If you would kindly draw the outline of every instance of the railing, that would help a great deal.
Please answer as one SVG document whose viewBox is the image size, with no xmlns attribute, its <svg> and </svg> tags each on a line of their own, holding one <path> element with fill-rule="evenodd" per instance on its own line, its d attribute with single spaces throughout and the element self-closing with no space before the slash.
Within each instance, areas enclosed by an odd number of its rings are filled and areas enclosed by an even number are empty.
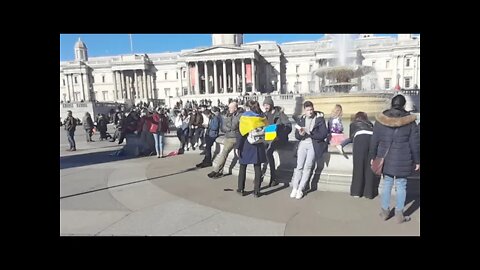
<svg viewBox="0 0 480 270">
<path fill-rule="evenodd" d="M 419 95 L 420 93 L 420 89 L 404 89 L 400 91 L 402 92 L 402 93 L 406 95 Z"/>
</svg>

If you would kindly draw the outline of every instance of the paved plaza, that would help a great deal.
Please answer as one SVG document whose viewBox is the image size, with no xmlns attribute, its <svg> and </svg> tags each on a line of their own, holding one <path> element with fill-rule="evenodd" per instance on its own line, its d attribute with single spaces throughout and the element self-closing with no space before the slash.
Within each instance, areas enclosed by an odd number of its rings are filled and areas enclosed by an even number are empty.
<svg viewBox="0 0 480 270">
<path fill-rule="evenodd" d="M 409 222 L 396 225 L 394 217 L 385 222 L 379 218 L 380 197 L 371 200 L 351 197 L 348 193 L 316 191 L 307 194 L 302 200 L 289 199 L 290 189 L 281 185 L 269 188 L 263 183 L 262 196 L 256 199 L 250 193 L 253 189 L 253 179 L 247 179 L 246 189 L 250 194 L 242 198 L 235 192 L 237 185 L 237 175 L 230 175 L 214 180 L 206 177 L 211 168 L 198 169 L 194 166 L 203 159 L 199 150 L 186 152 L 182 155 L 159 159 L 155 156 L 138 158 L 111 155 L 121 148 L 116 142 L 99 141 L 97 133 L 93 138 L 96 142 L 86 143 L 84 130 L 79 127 L 76 132 L 77 152 L 65 151 L 69 146 L 62 126 L 60 132 L 60 235 L 67 236 L 243 236 L 420 236 L 420 216 L 419 199 L 407 201 L 406 211 L 413 219 Z M 177 144 L 166 145 L 166 153 L 177 148 Z"/>
</svg>

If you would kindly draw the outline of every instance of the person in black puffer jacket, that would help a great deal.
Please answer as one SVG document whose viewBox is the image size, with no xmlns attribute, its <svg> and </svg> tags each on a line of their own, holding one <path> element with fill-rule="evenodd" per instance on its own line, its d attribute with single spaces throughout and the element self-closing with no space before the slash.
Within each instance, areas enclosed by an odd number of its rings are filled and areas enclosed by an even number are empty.
<svg viewBox="0 0 480 270">
<path fill-rule="evenodd" d="M 420 169 L 420 139 L 415 115 L 412 115 L 404 109 L 406 102 L 405 96 L 399 94 L 394 97 L 391 102 L 391 109 L 385 111 L 376 117 L 370 149 L 371 164 L 376 157 L 385 157 L 383 169 L 384 183 L 381 198 L 381 215 L 384 220 L 388 219 L 390 211 L 389 207 L 390 203 L 391 189 L 395 179 L 397 196 L 396 201 L 395 215 L 398 223 L 402 223 L 411 219 L 403 215 L 403 210 L 405 203 L 407 177 L 411 175 L 414 170 L 417 171 Z M 390 146 L 389 153 L 386 152 Z"/>
</svg>

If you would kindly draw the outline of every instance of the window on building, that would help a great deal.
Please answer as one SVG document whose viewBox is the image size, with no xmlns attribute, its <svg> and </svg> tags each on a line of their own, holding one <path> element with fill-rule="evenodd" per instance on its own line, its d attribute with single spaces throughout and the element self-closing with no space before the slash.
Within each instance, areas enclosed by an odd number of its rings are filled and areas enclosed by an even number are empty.
<svg viewBox="0 0 480 270">
<path fill-rule="evenodd" d="M 176 89 L 176 97 L 180 96 L 179 89 L 178 87 L 174 89 Z M 178 76 L 178 73 L 177 74 Z"/>
<path fill-rule="evenodd" d="M 77 81 L 77 77 L 74 77 L 75 84 L 79 83 Z"/>
<path fill-rule="evenodd" d="M 176 72 L 176 79 L 178 79 L 179 75 L 178 77 L 178 72 Z"/>
<path fill-rule="evenodd" d="M 164 73 L 164 79 L 167 80 L 167 74 L 169 73 Z"/>
<path fill-rule="evenodd" d="M 386 63 L 386 69 L 389 69 L 390 67 L 390 60 L 387 60 Z"/>
<path fill-rule="evenodd" d="M 410 84 L 411 78 L 407 77 L 405 79 L 405 84 L 404 82 L 405 88 L 410 88 Z"/>
<path fill-rule="evenodd" d="M 65 86 L 65 79 L 62 79 L 63 83 L 63 86 Z"/>
<path fill-rule="evenodd" d="M 103 96 L 103 100 L 105 101 L 108 100 L 108 91 L 102 91 Z"/>
<path fill-rule="evenodd" d="M 183 78 L 186 78 L 186 71 L 183 71 Z"/>
<path fill-rule="evenodd" d="M 164 88 L 165 97 L 169 97 L 170 95 L 170 88 Z"/>
<path fill-rule="evenodd" d="M 299 66 L 301 65 L 296 65 L 296 73 L 300 72 L 299 71 Z"/>
<path fill-rule="evenodd" d="M 188 88 L 187 87 L 183 87 L 183 95 L 188 95 Z"/>
<path fill-rule="evenodd" d="M 389 78 L 385 78 L 385 89 L 390 89 L 390 83 L 391 79 Z"/>
<path fill-rule="evenodd" d="M 75 92 L 74 95 L 74 101 L 80 101 L 80 92 Z"/>
<path fill-rule="evenodd" d="M 102 75 L 102 83 L 105 83 L 105 77 L 106 76 Z"/>
<path fill-rule="evenodd" d="M 407 58 L 406 61 L 406 67 L 409 67 L 410 65 L 410 59 Z"/>
<path fill-rule="evenodd" d="M 94 76 L 92 74 L 91 79 L 92 83 L 95 83 Z"/>
<path fill-rule="evenodd" d="M 372 61 L 372 67 L 375 68 L 376 61 L 374 61 L 376 60 Z"/>
<path fill-rule="evenodd" d="M 313 65 L 309 65 L 309 71 L 310 73 L 313 69 Z"/>
</svg>

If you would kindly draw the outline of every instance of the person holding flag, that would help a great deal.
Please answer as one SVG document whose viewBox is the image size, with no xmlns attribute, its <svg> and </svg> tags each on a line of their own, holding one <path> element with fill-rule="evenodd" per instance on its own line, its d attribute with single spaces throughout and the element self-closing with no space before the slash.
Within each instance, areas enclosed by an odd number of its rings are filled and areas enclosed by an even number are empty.
<svg viewBox="0 0 480 270">
<path fill-rule="evenodd" d="M 237 193 L 242 196 L 246 195 L 245 190 L 246 168 L 248 164 L 253 164 L 255 173 L 254 184 L 254 197 L 258 198 L 260 196 L 261 174 L 261 164 L 266 162 L 265 144 L 263 143 L 265 140 L 265 132 L 264 128 L 268 123 L 267 119 L 263 113 L 258 102 L 250 99 L 246 104 L 247 110 L 240 118 L 239 125 L 240 134 L 238 134 L 235 152 L 239 158 L 240 168 L 238 178 L 238 186 Z"/>
</svg>

